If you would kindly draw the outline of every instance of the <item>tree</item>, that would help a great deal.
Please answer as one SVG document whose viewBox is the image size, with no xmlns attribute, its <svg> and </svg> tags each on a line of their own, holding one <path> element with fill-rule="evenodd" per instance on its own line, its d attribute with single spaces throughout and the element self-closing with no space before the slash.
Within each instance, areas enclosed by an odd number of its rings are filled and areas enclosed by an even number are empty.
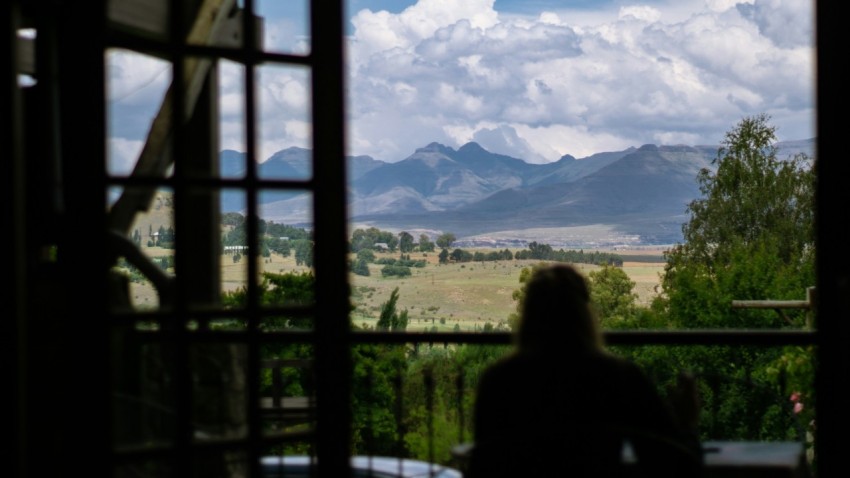
<svg viewBox="0 0 850 478">
<path fill-rule="evenodd" d="M 805 312 L 798 313 L 787 321 L 773 310 L 732 310 L 731 300 L 805 299 L 807 288 L 815 283 L 814 258 L 814 161 L 802 154 L 785 159 L 777 158 L 775 128 L 768 123 L 768 115 L 745 118 L 726 134 L 715 161 L 716 170 L 703 169 L 696 176 L 702 196 L 688 204 L 688 222 L 682 227 L 684 242 L 667 251 L 660 298 L 653 305 L 653 309 L 666 314 L 669 328 L 772 328 L 805 326 Z M 714 383 L 703 405 L 709 410 L 703 428 L 714 438 L 757 439 L 785 439 L 798 433 L 794 417 L 787 412 L 789 389 L 783 388 L 787 356 L 799 360 L 799 350 L 744 347 L 695 347 L 637 359 L 651 371 L 686 366 L 701 374 L 704 381 Z M 796 382 L 797 390 L 809 396 L 814 383 L 803 384 Z"/>
<path fill-rule="evenodd" d="M 414 237 L 409 233 L 405 231 L 401 231 L 398 236 L 398 247 L 401 253 L 408 253 L 412 251 L 414 247 Z"/>
<path fill-rule="evenodd" d="M 449 253 L 448 249 L 444 248 L 443 248 L 440 253 L 438 257 L 440 265 L 441 264 L 447 264 L 448 262 L 449 257 Z"/>
<path fill-rule="evenodd" d="M 397 303 L 399 296 L 399 288 L 395 287 L 391 293 L 389 300 L 382 305 L 380 315 L 376 327 L 378 330 L 403 331 L 406 329 L 408 322 L 408 313 L 407 309 L 400 312 L 397 311 Z"/>
<path fill-rule="evenodd" d="M 437 238 L 435 242 L 437 246 L 443 249 L 448 249 L 456 239 L 455 234 L 447 232 L 442 234 Z"/>
<path fill-rule="evenodd" d="M 367 262 L 363 259 L 356 259 L 352 267 L 352 272 L 357 275 L 364 276 L 370 276 L 370 271 Z"/>
<path fill-rule="evenodd" d="M 730 313 L 728 305 L 731 299 L 803 299 L 807 288 L 814 284 L 814 172 L 808 157 L 799 155 L 783 160 L 778 159 L 775 144 L 775 128 L 768 124 L 768 115 L 745 118 L 727 133 L 715 161 L 717 171 L 701 170 L 697 178 L 702 196 L 688 204 L 689 221 L 683 226 L 684 242 L 668 251 L 662 285 L 673 320 L 684 326 L 722 326 L 730 324 L 741 326 L 740 317 L 759 319 L 746 326 L 777 327 L 776 315 L 771 311 L 746 315 Z"/>
<path fill-rule="evenodd" d="M 420 234 L 419 241 L 419 252 L 433 252 L 435 249 L 435 244 L 431 241 L 429 235 L 422 233 L 424 234 Z"/>
<path fill-rule="evenodd" d="M 755 247 L 766 242 L 771 242 L 782 260 L 788 262 L 814 244 L 813 216 L 814 212 L 814 172 L 809 158 L 802 153 L 784 160 L 777 157 L 775 128 L 768 124 L 769 117 L 765 115 L 743 118 L 734 129 L 727 133 L 715 160 L 716 172 L 705 168 L 699 172 L 697 179 L 702 197 L 688 204 L 689 222 L 683 226 L 684 244 L 679 247 L 675 254 L 714 268 L 729 263 L 731 251 L 738 247 Z"/>
<path fill-rule="evenodd" d="M 306 239 L 303 239 L 294 241 L 295 254 L 294 255 L 297 265 L 304 265 L 308 267 L 312 267 L 313 261 L 313 241 Z"/>
<path fill-rule="evenodd" d="M 591 291 L 591 299 L 596 308 L 604 325 L 608 325 L 618 321 L 630 319 L 635 313 L 635 303 L 638 295 L 633 292 L 635 284 L 621 268 L 604 264 L 599 270 L 591 271 L 588 275 Z"/>
<path fill-rule="evenodd" d="M 369 263 L 375 262 L 376 258 L 374 252 L 370 249 L 362 249 L 357 252 L 357 261 L 363 261 Z"/>
</svg>

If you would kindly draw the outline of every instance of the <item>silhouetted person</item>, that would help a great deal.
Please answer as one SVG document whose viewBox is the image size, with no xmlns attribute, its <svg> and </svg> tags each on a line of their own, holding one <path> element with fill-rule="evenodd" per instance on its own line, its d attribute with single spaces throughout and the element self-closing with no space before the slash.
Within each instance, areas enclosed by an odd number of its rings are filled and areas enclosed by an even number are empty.
<svg viewBox="0 0 850 478">
<path fill-rule="evenodd" d="M 684 379 L 676 407 L 668 406 L 642 371 L 635 365 L 605 351 L 590 303 L 589 288 L 583 276 L 570 265 L 555 265 L 536 270 L 528 282 L 520 320 L 515 336 L 516 350 L 492 365 L 480 376 L 474 415 L 474 444 L 467 474 L 474 478 L 554 476 L 697 476 L 702 468 L 700 445 L 695 431 L 698 410 L 693 382 Z M 630 443 L 639 466 L 623 467 L 621 458 L 624 442 Z"/>
</svg>

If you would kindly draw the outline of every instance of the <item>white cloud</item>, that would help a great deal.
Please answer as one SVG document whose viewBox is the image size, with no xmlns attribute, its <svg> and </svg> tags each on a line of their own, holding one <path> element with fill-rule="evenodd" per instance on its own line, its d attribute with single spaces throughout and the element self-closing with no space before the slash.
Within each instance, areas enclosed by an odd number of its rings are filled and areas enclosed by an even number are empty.
<svg viewBox="0 0 850 478">
<path fill-rule="evenodd" d="M 129 175 L 134 167 L 144 145 L 144 141 L 140 140 L 131 140 L 116 137 L 108 139 L 107 150 L 107 167 L 109 174 L 120 176 L 125 175 Z"/>
<path fill-rule="evenodd" d="M 775 112 L 799 130 L 788 133 L 803 138 L 812 135 L 811 120 L 791 121 L 794 115 L 811 118 L 813 78 L 813 62 L 812 32 L 804 26 L 789 28 L 795 11 L 805 23 L 804 1 L 690 2 L 690 13 L 655 3 L 628 5 L 609 17 L 596 15 L 597 23 L 574 24 L 566 11 L 545 11 L 533 16 L 501 16 L 492 10 L 493 2 L 472 2 L 467 8 L 449 11 L 453 2 L 422 1 L 398 14 L 362 11 L 355 15 L 351 57 L 356 58 L 350 83 L 352 133 L 350 146 L 355 154 L 367 154 L 393 161 L 407 154 L 386 156 L 384 150 L 409 153 L 437 138 L 424 135 L 439 123 L 455 147 L 475 138 L 505 150 L 497 151 L 530 160 L 555 160 L 565 153 L 580 156 L 593 152 L 654 142 L 713 144 L 745 115 Z M 402 126 L 378 127 L 386 116 L 386 124 L 400 120 L 417 135 L 388 135 Z M 362 138 L 370 131 L 382 131 L 381 139 Z M 361 118 L 368 118 L 369 128 L 356 127 Z"/>
<path fill-rule="evenodd" d="M 714 144 L 745 115 L 764 113 L 772 115 L 782 139 L 800 139 L 813 136 L 814 78 L 812 7 L 811 0 L 647 0 L 604 10 L 568 10 L 558 1 L 536 12 L 522 2 L 523 12 L 501 13 L 495 0 L 420 0 L 398 12 L 364 10 L 352 13 L 352 34 L 347 40 L 349 152 L 388 161 L 401 160 L 434 140 L 455 148 L 473 139 L 502 153 L 532 161 L 553 161 L 567 153 L 577 157 L 649 143 Z M 262 160 L 275 151 L 291 146 L 310 147 L 310 77 L 307 68 L 261 68 L 257 92 Z M 111 60 L 109 72 L 111 108 L 130 119 L 112 126 L 114 138 L 142 139 L 171 77 L 167 63 L 137 54 Z M 220 74 L 223 147 L 241 148 L 244 143 L 244 72 L 231 64 Z M 277 19 L 266 19 L 268 41 L 280 46 L 299 40 Z"/>
<path fill-rule="evenodd" d="M 632 6 L 621 7 L 619 14 L 619 19 L 627 19 L 630 17 L 640 21 L 650 23 L 657 22 L 661 17 L 661 12 L 655 8 L 644 5 L 634 5 Z"/>
</svg>

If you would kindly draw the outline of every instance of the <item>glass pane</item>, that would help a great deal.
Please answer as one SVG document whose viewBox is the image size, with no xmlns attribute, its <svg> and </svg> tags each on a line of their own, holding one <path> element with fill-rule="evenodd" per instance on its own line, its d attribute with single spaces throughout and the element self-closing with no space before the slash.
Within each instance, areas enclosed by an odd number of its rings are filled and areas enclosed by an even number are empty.
<svg viewBox="0 0 850 478">
<path fill-rule="evenodd" d="M 296 343 L 270 343 L 262 347 L 259 373 L 260 397 L 264 431 L 270 435 L 310 430 L 315 427 L 316 414 L 315 377 L 312 347 L 306 344 Z M 304 450 L 303 445 L 290 444 L 281 447 L 281 451 Z"/>
<path fill-rule="evenodd" d="M 310 76 L 308 68 L 293 66 L 262 66 L 257 69 L 257 119 L 259 162 L 259 176 L 265 179 L 309 179 L 313 173 L 309 148 L 312 140 L 312 123 Z"/>
<path fill-rule="evenodd" d="M 122 245 L 118 248 L 119 254 L 113 268 L 116 277 L 122 277 L 122 291 L 112 295 L 113 305 L 119 309 L 123 309 L 128 306 L 139 310 L 157 310 L 161 305 L 161 301 L 174 293 L 171 280 L 174 276 L 174 245 L 175 231 L 173 193 L 167 189 L 152 190 L 148 188 L 133 187 L 110 189 L 109 199 L 113 206 L 110 212 L 110 219 L 115 223 L 123 223 L 124 210 L 122 206 L 132 202 L 149 204 L 148 208 L 140 212 L 132 211 L 133 220 Z"/>
<path fill-rule="evenodd" d="M 267 52 L 306 55 L 310 54 L 310 2 L 306 0 L 256 0 L 255 5 L 255 14 L 262 19 L 262 49 Z"/>
<path fill-rule="evenodd" d="M 807 292 L 814 284 L 811 169 L 815 129 L 813 3 L 771 4 L 694 3 L 686 7 L 617 7 L 602 3 L 577 6 L 559 2 L 507 2 L 463 9 L 417 1 L 407 5 L 350 0 L 347 49 L 347 141 L 351 229 L 371 227 L 396 233 L 423 230 L 454 235 L 445 263 L 381 282 L 386 264 L 351 262 L 356 323 L 369 323 L 395 286 L 415 328 L 420 317 L 440 330 L 457 318 L 461 329 L 506 326 L 518 303 L 510 296 L 522 288 L 519 272 L 541 262 L 576 264 L 593 285 L 595 306 L 605 329 L 806 328 Z M 686 238 L 683 231 L 709 183 L 699 183 L 700 172 L 718 173 L 718 149 L 743 119 L 767 113 L 777 156 L 763 158 L 747 186 L 722 173 L 716 183 L 740 184 L 738 190 L 718 191 L 718 199 L 691 224 L 697 233 Z M 795 186 L 773 188 L 773 171 L 798 152 L 810 156 L 793 175 Z M 742 309 L 735 304 L 741 301 L 781 302 L 780 309 Z M 512 258 L 488 259 L 500 250 L 508 250 Z M 398 252 L 381 260 L 400 259 Z"/>
<path fill-rule="evenodd" d="M 223 60 L 219 64 L 218 70 L 219 74 L 219 106 L 220 158 L 220 173 L 222 178 L 244 178 L 247 167 L 245 163 L 247 146 L 246 146 L 245 101 L 245 71 L 242 65 Z"/>
<path fill-rule="evenodd" d="M 243 438 L 247 435 L 247 406 L 248 393 L 245 381 L 247 374 L 247 346 L 243 344 L 197 344 L 191 350 L 190 358 L 193 376 L 193 389 L 192 420 L 196 441 L 208 441 Z"/>
<path fill-rule="evenodd" d="M 167 143 L 164 136 L 151 133 L 155 121 L 162 123 L 171 120 L 165 112 L 161 113 L 172 78 L 172 68 L 170 63 L 148 55 L 121 49 L 111 49 L 106 52 L 107 124 L 107 173 L 117 176 L 128 176 L 137 168 L 146 176 L 162 176 L 168 172 L 168 163 L 159 161 L 163 155 L 169 154 Z M 145 162 L 140 166 L 139 162 L 146 144 L 148 149 L 145 153 Z"/>
<path fill-rule="evenodd" d="M 222 205 L 221 226 L 221 255 L 220 259 L 221 271 L 221 290 L 225 307 L 245 307 L 248 274 L 248 235 L 247 224 L 245 216 L 247 205 L 246 195 L 244 191 L 227 188 L 222 191 L 221 201 Z"/>
<path fill-rule="evenodd" d="M 113 442 L 116 448 L 131 447 L 160 446 L 173 443 L 178 428 L 175 377 L 175 352 L 152 328 L 129 329 L 125 327 L 113 327 L 112 362 L 117 373 L 113 381 Z"/>
</svg>

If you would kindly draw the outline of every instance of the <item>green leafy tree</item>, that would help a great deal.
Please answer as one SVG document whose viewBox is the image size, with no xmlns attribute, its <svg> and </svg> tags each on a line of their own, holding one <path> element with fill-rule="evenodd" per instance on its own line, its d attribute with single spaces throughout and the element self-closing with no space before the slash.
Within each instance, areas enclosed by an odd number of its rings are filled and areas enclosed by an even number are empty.
<svg viewBox="0 0 850 478">
<path fill-rule="evenodd" d="M 714 170 L 704 169 L 696 176 L 702 196 L 688 204 L 689 221 L 683 226 L 684 242 L 667 251 L 661 295 L 652 308 L 665 314 L 671 328 L 758 328 L 805 327 L 805 310 L 785 317 L 771 310 L 736 310 L 731 308 L 731 300 L 805 299 L 807 288 L 815 283 L 814 258 L 814 180 L 813 161 L 804 154 L 782 159 L 777 157 L 775 130 L 766 114 L 745 118 L 727 133 L 718 151 Z M 799 363 L 801 355 L 797 349 L 738 347 L 689 347 L 644 355 L 638 359 L 655 375 L 674 366 L 691 369 L 700 375 L 705 386 L 702 426 L 705 436 L 717 439 L 786 439 L 797 434 L 800 425 L 789 408 L 787 397 L 793 391 L 784 387 L 789 356 L 799 370 L 807 368 Z M 810 396 L 814 386 L 797 381 L 794 385 L 805 396 Z"/>
<path fill-rule="evenodd" d="M 382 305 L 381 312 L 376 327 L 378 330 L 389 331 L 405 331 L 408 324 L 408 312 L 406 308 L 402 312 L 397 311 L 397 304 L 399 297 L 399 288 L 397 287 L 392 290 L 389 300 Z"/>
<path fill-rule="evenodd" d="M 374 252 L 370 249 L 362 249 L 356 252 L 357 260 L 361 260 L 368 263 L 373 263 L 376 259 Z"/>
<path fill-rule="evenodd" d="M 304 265 L 311 268 L 313 264 L 313 241 L 306 239 L 294 241 L 295 254 L 294 255 L 297 265 Z"/>
<path fill-rule="evenodd" d="M 435 242 L 431 241 L 429 235 L 422 233 L 419 237 L 419 252 L 433 252 L 435 249 Z"/>
<path fill-rule="evenodd" d="M 442 264 L 447 264 L 449 260 L 449 253 L 448 249 L 444 248 L 443 248 L 438 256 L 439 263 Z"/>
<path fill-rule="evenodd" d="M 352 272 L 357 275 L 364 276 L 370 276 L 370 271 L 368 265 L 366 261 L 362 259 L 357 259 L 354 263 L 352 267 Z"/>
<path fill-rule="evenodd" d="M 447 249 L 451 247 L 452 243 L 456 242 L 456 237 L 453 233 L 447 232 L 437 237 L 435 242 L 437 247 L 439 247 L 443 249 Z"/>
<path fill-rule="evenodd" d="M 750 318 L 748 326 L 773 327 L 778 326 L 772 311 L 749 314 L 732 313 L 728 304 L 731 299 L 803 299 L 807 288 L 814 284 L 814 172 L 808 157 L 799 155 L 783 160 L 777 159 L 775 128 L 769 125 L 766 114 L 743 119 L 733 130 L 727 133 L 715 161 L 717 171 L 701 170 L 697 178 L 702 196 L 688 205 L 689 220 L 683 227 L 684 242 L 668 251 L 662 285 L 673 321 L 679 326 L 743 326 L 740 317 Z"/>
<path fill-rule="evenodd" d="M 414 247 L 414 237 L 409 233 L 405 231 L 401 231 L 398 236 L 398 247 L 401 253 L 408 253 L 412 251 Z"/>
<path fill-rule="evenodd" d="M 604 326 L 611 326 L 629 320 L 636 312 L 636 305 L 637 295 L 633 291 L 635 284 L 621 268 L 604 264 L 599 270 L 591 271 L 588 275 L 591 291 L 591 299 Z"/>
</svg>

